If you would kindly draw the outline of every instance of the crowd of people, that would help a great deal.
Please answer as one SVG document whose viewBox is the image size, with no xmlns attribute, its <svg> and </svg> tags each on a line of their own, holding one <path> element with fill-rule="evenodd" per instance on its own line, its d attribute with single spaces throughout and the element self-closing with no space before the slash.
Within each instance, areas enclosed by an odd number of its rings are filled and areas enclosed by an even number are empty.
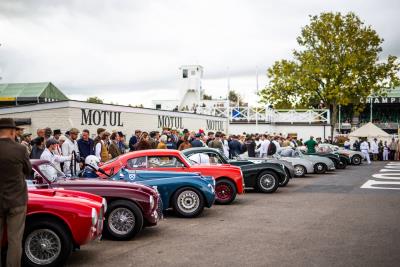
<svg viewBox="0 0 400 267">
<path fill-rule="evenodd" d="M 179 131 L 175 128 L 166 128 L 159 131 L 153 131 L 149 132 L 137 130 L 128 139 L 122 131 L 114 131 L 110 132 L 103 128 L 98 128 L 94 136 L 85 128 L 81 133 L 77 128 L 72 128 L 63 133 L 61 130 L 48 128 L 38 129 L 34 139 L 31 133 L 24 133 L 24 129 L 16 126 L 13 119 L 0 119 L 1 161 L 0 167 L 2 175 L 0 186 L 0 238 L 5 220 L 8 220 L 8 229 L 9 247 L 7 259 L 17 266 L 20 262 L 21 249 L 20 245 L 23 231 L 23 224 L 26 212 L 27 191 L 25 179 L 31 173 L 31 167 L 29 159 L 40 159 L 50 161 L 67 175 L 74 169 L 79 171 L 82 165 L 83 160 L 89 156 L 95 157 L 99 162 L 105 162 L 129 151 L 133 151 L 149 149 L 174 149 L 183 150 L 195 147 L 208 147 L 218 149 L 227 157 L 234 158 L 246 153 L 248 157 L 264 157 L 274 154 L 281 149 L 287 147 L 305 147 L 309 153 L 314 153 L 321 143 L 335 144 L 337 140 L 325 139 L 310 137 L 306 142 L 293 136 L 285 136 L 281 134 L 253 134 L 227 135 L 221 132 L 190 131 L 186 129 Z M 400 160 L 400 142 L 394 138 L 389 142 L 375 139 L 369 142 L 364 138 L 351 143 L 349 139 L 344 142 L 344 148 L 360 151 L 364 154 L 369 164 L 370 162 L 369 154 L 372 154 L 373 160 Z"/>
<path fill-rule="evenodd" d="M 75 127 L 64 133 L 57 129 L 53 131 L 49 128 L 38 129 L 36 138 L 32 139 L 32 134 L 24 133 L 22 128 L 18 128 L 16 134 L 16 141 L 25 146 L 31 159 L 41 159 L 50 161 L 67 174 L 71 174 L 72 167 L 79 171 L 83 164 L 76 163 L 72 164 L 72 158 L 84 160 L 87 156 L 92 155 L 96 156 L 100 162 L 105 162 L 129 151 L 152 149 L 174 149 L 183 150 L 193 147 L 201 147 L 205 146 L 218 149 L 229 158 L 235 158 L 245 153 L 249 157 L 264 157 L 275 154 L 280 149 L 286 147 L 306 147 L 308 153 L 315 153 L 319 144 L 324 143 L 334 144 L 339 141 L 312 137 L 305 141 L 294 136 L 285 136 L 281 134 L 253 134 L 227 135 L 221 132 L 206 132 L 202 130 L 192 131 L 185 129 L 181 131 L 175 128 L 166 128 L 159 131 L 147 131 L 135 130 L 134 134 L 128 138 L 122 131 L 114 131 L 110 132 L 103 128 L 98 128 L 94 138 L 92 140 L 90 130 L 84 129 L 81 133 Z M 369 163 L 369 154 L 372 154 L 373 160 L 400 160 L 400 142 L 394 139 L 390 142 L 374 140 L 370 142 L 365 142 L 361 139 L 351 143 L 349 139 L 344 142 L 344 148 L 363 152 Z"/>
</svg>

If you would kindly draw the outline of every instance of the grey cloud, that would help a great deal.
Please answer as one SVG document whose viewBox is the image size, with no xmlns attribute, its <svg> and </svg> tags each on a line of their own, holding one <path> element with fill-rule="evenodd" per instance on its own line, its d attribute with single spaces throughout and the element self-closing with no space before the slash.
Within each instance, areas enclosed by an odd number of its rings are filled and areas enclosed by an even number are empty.
<svg viewBox="0 0 400 267">
<path fill-rule="evenodd" d="M 179 87 L 179 65 L 198 64 L 205 66 L 204 78 L 210 80 L 225 80 L 228 66 L 231 79 L 243 80 L 240 84 L 252 84 L 257 66 L 259 70 L 259 75 L 265 75 L 265 71 L 276 60 L 291 57 L 292 49 L 296 47 L 296 39 L 302 27 L 308 23 L 308 16 L 325 11 L 355 12 L 368 24 L 372 25 L 385 40 L 383 57 L 389 54 L 400 56 L 400 37 L 395 28 L 399 23 L 400 19 L 397 14 L 400 9 L 400 1 L 316 1 L 267 1 L 263 0 L 247 1 L 182 1 L 158 1 L 42 0 L 1 0 L 0 5 L 0 44 L 0 67 L 4 82 L 25 82 L 50 80 L 70 94 L 85 94 L 92 95 L 93 90 L 102 93 L 114 90 L 126 92 L 149 90 L 159 90 L 161 94 Z M 223 94 L 225 88 L 220 88 Z"/>
</svg>

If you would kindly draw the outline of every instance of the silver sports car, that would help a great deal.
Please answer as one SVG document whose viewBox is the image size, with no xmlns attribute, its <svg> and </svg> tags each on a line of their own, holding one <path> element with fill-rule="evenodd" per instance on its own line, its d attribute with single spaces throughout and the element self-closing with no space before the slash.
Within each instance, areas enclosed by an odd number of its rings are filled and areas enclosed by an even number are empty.
<svg viewBox="0 0 400 267">
<path fill-rule="evenodd" d="M 276 153 L 280 155 L 280 156 L 288 158 L 299 158 L 308 160 L 312 162 L 314 171 L 315 173 L 322 174 L 328 171 L 330 171 L 335 170 L 335 166 L 333 161 L 332 160 L 328 158 L 315 155 L 306 155 L 302 154 L 300 150 L 291 148 L 283 148 Z"/>
</svg>

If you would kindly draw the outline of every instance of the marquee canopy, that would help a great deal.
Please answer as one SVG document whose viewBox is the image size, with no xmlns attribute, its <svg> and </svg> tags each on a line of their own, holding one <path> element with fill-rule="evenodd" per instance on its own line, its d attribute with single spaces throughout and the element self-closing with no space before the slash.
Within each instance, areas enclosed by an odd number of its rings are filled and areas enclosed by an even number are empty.
<svg viewBox="0 0 400 267">
<path fill-rule="evenodd" d="M 371 138 L 377 138 L 386 139 L 391 138 L 391 135 L 387 133 L 378 127 L 374 124 L 370 122 L 350 133 L 349 135 L 350 139 L 351 137 L 353 138 L 366 137 L 370 139 Z"/>
</svg>

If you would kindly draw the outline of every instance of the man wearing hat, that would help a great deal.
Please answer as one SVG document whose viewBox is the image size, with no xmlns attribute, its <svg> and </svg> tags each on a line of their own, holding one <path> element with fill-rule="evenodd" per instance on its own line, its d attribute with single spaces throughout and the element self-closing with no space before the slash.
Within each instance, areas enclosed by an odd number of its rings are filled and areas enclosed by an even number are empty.
<svg viewBox="0 0 400 267">
<path fill-rule="evenodd" d="M 79 132 L 80 131 L 76 128 L 71 128 L 69 131 L 69 135 L 64 143 L 63 142 L 62 149 L 62 154 L 67 157 L 72 158 L 72 155 L 75 155 L 75 159 L 80 159 L 79 148 L 76 140 L 77 140 Z M 75 175 L 80 171 L 80 167 L 78 162 L 69 160 L 64 162 L 63 170 L 66 175 L 71 175 L 75 174 Z M 76 169 L 76 173 L 72 173 L 72 171 L 75 171 Z"/>
<path fill-rule="evenodd" d="M 57 169 L 61 171 L 61 168 L 60 163 L 70 160 L 71 160 L 71 156 L 61 156 L 57 154 L 57 149 L 59 142 L 53 138 L 51 138 L 46 141 L 46 147 L 40 157 L 41 160 L 45 160 L 49 161 L 54 164 L 57 168 Z"/>
<path fill-rule="evenodd" d="M 2 118 L 0 121 L 0 241 L 6 224 L 7 224 L 8 247 L 7 256 L 7 261 L 6 266 L 20 266 L 22 253 L 22 241 L 25 223 L 28 196 L 25 178 L 30 175 L 32 168 L 24 146 L 15 142 L 16 130 L 16 126 L 14 120 L 9 118 Z"/>
<path fill-rule="evenodd" d="M 28 155 L 30 155 L 32 150 L 31 142 L 32 142 L 31 138 L 32 134 L 30 133 L 25 133 L 22 135 L 22 139 L 21 144 L 25 146 L 27 150 Z"/>
<path fill-rule="evenodd" d="M 22 136 L 24 132 L 24 128 L 20 127 L 17 126 L 16 131 L 16 135 L 15 140 L 17 143 L 21 143 L 22 139 Z"/>
</svg>

